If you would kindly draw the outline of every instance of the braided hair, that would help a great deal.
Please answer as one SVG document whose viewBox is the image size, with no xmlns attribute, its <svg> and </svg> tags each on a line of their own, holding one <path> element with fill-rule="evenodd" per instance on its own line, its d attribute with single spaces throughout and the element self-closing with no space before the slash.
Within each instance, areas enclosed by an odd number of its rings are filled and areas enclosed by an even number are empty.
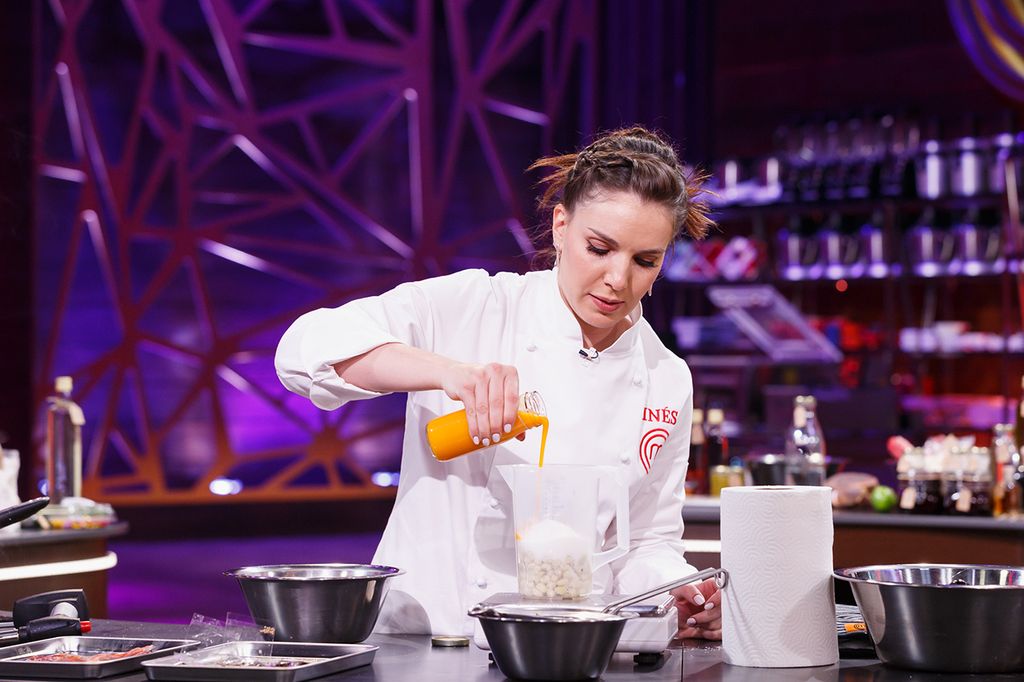
<svg viewBox="0 0 1024 682">
<path fill-rule="evenodd" d="M 601 191 L 625 191 L 634 193 L 643 200 L 658 203 L 670 209 L 673 216 L 673 240 L 684 234 L 693 239 L 702 239 L 714 223 L 708 216 L 708 208 L 702 187 L 706 176 L 695 172 L 687 173 L 683 168 L 672 145 L 658 134 L 639 126 L 635 126 L 610 132 L 600 137 L 579 152 L 540 158 L 527 169 L 551 168 L 551 172 L 539 182 L 546 187 L 537 207 L 545 211 L 560 202 L 570 214 L 576 205 Z"/>
</svg>

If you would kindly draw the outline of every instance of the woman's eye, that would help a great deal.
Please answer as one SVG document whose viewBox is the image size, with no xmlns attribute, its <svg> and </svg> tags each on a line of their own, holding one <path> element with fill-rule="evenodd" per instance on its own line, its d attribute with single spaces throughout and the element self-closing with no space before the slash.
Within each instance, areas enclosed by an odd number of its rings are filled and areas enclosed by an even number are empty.
<svg viewBox="0 0 1024 682">
<path fill-rule="evenodd" d="M 644 259 L 635 259 L 635 262 L 642 267 L 647 268 L 652 268 L 656 267 L 657 263 L 655 261 Z"/>
<path fill-rule="evenodd" d="M 600 249 L 594 246 L 595 245 L 588 244 L 587 249 L 589 252 L 599 256 L 603 256 L 608 253 L 608 249 Z"/>
</svg>

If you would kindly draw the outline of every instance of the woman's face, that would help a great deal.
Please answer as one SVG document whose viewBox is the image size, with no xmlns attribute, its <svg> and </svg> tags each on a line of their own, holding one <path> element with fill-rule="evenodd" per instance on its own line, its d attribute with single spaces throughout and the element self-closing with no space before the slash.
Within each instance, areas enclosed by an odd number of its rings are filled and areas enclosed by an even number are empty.
<svg viewBox="0 0 1024 682">
<path fill-rule="evenodd" d="M 599 192 L 578 204 L 571 214 L 560 204 L 554 208 L 552 226 L 554 245 L 559 254 L 558 282 L 562 296 L 580 322 L 585 341 L 600 350 L 610 345 L 630 324 L 625 318 L 651 288 L 659 272 L 673 233 L 672 213 L 668 207 L 643 200 L 633 192 Z"/>
</svg>

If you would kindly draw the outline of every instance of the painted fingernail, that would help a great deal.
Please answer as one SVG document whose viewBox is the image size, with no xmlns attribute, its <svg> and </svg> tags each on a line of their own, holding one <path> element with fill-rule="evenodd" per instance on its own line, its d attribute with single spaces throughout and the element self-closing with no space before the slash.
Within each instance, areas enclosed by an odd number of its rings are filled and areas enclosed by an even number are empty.
<svg viewBox="0 0 1024 682">
<path fill-rule="evenodd" d="M 490 441 L 488 438 L 484 438 L 482 442 L 482 443 L 484 446 L 488 446 L 490 445 Z"/>
<path fill-rule="evenodd" d="M 705 610 L 710 610 L 715 608 L 715 604 L 713 602 L 709 602 L 704 606 Z"/>
<path fill-rule="evenodd" d="M 705 603 L 705 599 L 702 594 L 698 593 L 694 596 L 693 600 L 695 604 L 700 605 L 704 604 Z"/>
<path fill-rule="evenodd" d="M 480 441 L 479 437 L 475 436 L 472 439 L 474 444 L 477 445 L 481 444 L 480 443 Z"/>
<path fill-rule="evenodd" d="M 692 618 L 688 618 L 686 622 L 688 626 L 692 627 L 696 625 L 696 621 L 695 619 L 691 617 Z"/>
<path fill-rule="evenodd" d="M 495 443 L 499 442 L 501 438 L 500 434 L 496 433 L 492 435 L 492 439 L 494 443 Z"/>
<path fill-rule="evenodd" d="M 503 428 L 505 433 L 509 433 L 510 432 L 512 427 L 511 426 L 510 424 L 505 424 Z"/>
</svg>

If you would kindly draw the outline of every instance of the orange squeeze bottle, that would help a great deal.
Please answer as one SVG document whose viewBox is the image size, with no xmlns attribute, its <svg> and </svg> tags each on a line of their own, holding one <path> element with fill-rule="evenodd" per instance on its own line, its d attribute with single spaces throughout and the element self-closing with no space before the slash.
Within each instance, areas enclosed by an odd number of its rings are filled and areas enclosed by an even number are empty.
<svg viewBox="0 0 1024 682">
<path fill-rule="evenodd" d="M 459 456 L 488 447 L 481 442 L 475 445 L 470 435 L 465 408 L 436 418 L 427 423 L 426 428 L 427 441 L 433 455 L 438 461 L 447 461 Z M 502 442 L 519 435 L 536 426 L 543 426 L 545 437 L 548 423 L 543 402 L 537 392 L 524 393 L 520 398 L 517 417 L 509 433 L 502 433 Z"/>
</svg>

